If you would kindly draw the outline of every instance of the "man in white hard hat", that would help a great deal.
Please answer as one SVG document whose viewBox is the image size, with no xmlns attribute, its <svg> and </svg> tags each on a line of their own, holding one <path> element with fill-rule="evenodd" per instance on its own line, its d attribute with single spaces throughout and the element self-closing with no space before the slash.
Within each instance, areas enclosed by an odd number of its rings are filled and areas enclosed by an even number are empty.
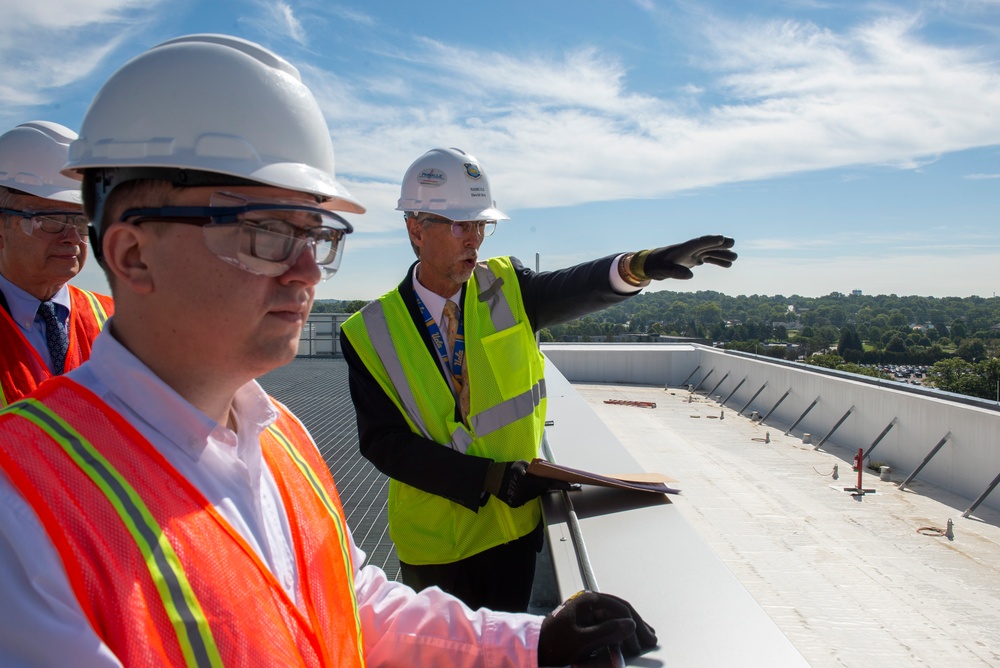
<svg viewBox="0 0 1000 668">
<path fill-rule="evenodd" d="M 657 639 L 625 601 L 592 592 L 577 596 L 547 618 L 472 610 L 439 589 L 418 593 L 369 566 L 351 538 L 334 484 L 313 440 L 295 417 L 265 394 L 253 379 L 293 359 L 319 281 L 335 272 L 350 224 L 336 212 L 361 213 L 365 210 L 335 179 L 331 140 L 318 105 L 291 64 L 254 43 L 221 35 L 195 35 L 167 41 L 129 61 L 101 88 L 88 111 L 65 171 L 83 175 L 84 207 L 96 227 L 94 246 L 116 297 L 117 311 L 95 343 L 90 361 L 0 412 L 0 650 L 4 664 L 24 666 L 500 666 L 563 665 L 612 642 L 638 653 Z"/>
<path fill-rule="evenodd" d="M 42 381 L 75 368 L 89 357 L 92 343 L 113 311 L 111 298 L 68 285 L 81 269 L 87 258 L 88 224 L 80 205 L 79 181 L 59 173 L 66 161 L 70 142 L 76 139 L 76 133 L 60 124 L 44 121 L 25 122 L 0 136 L 0 408 L 32 392 Z"/>
<path fill-rule="evenodd" d="M 411 244 L 418 258 L 398 287 L 350 318 L 342 327 L 342 346 L 350 371 L 350 387 L 356 409 L 361 452 L 390 478 L 389 523 L 404 582 L 419 590 L 436 585 L 475 607 L 520 611 L 527 610 L 542 532 L 539 495 L 559 484 L 527 473 L 527 463 L 538 455 L 545 419 L 544 360 L 535 343 L 534 332 L 627 299 L 653 280 L 692 277 L 691 268 L 706 262 L 728 268 L 736 258 L 730 237 L 706 236 L 673 246 L 614 255 L 555 272 L 534 273 L 509 256 L 480 261 L 479 247 L 506 215 L 496 208 L 487 176 L 477 158 L 460 150 L 440 148 L 429 151 L 414 162 L 404 175 L 397 210 L 403 211 Z"/>
</svg>

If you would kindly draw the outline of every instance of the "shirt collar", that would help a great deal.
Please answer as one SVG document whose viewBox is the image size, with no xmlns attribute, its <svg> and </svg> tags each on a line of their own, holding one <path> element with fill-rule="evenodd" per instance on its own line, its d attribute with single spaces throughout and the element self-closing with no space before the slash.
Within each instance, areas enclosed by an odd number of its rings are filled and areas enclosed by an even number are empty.
<svg viewBox="0 0 1000 668">
<path fill-rule="evenodd" d="M 36 298 L 0 274 L 0 287 L 7 301 L 12 319 L 25 331 L 29 330 L 36 316 L 41 301 Z M 57 308 L 57 316 L 64 320 L 69 316 L 71 300 L 68 287 L 65 283 L 50 300 L 63 308 Z"/>
<path fill-rule="evenodd" d="M 111 327 L 106 326 L 94 342 L 90 359 L 79 371 L 92 374 L 101 386 L 139 419 L 196 458 L 210 438 L 242 449 L 244 443 L 259 443 L 259 433 L 277 419 L 277 413 L 269 398 L 256 381 L 250 381 L 236 391 L 233 402 L 233 414 L 239 429 L 239 437 L 225 426 L 220 425 L 196 408 L 160 379 L 140 360 L 115 339 L 111 332 Z"/>
<path fill-rule="evenodd" d="M 414 265 L 412 277 L 413 288 L 427 309 L 432 318 L 439 324 L 442 320 L 442 315 L 446 301 L 451 300 L 461 307 L 460 299 L 461 293 L 461 288 L 453 295 L 447 299 L 431 291 L 422 285 L 416 276 L 419 262 Z"/>
</svg>

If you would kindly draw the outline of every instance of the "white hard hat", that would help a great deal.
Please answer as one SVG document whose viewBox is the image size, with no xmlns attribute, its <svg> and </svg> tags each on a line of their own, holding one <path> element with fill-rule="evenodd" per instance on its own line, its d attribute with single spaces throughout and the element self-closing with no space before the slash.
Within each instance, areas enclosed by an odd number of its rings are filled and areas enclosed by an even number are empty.
<svg viewBox="0 0 1000 668">
<path fill-rule="evenodd" d="M 79 177 L 69 178 L 60 172 L 67 159 L 70 143 L 77 138 L 77 134 L 68 128 L 57 123 L 45 121 L 31 121 L 20 125 L 0 136 L 0 186 L 17 190 L 42 198 L 77 204 L 81 202 Z"/>
<path fill-rule="evenodd" d="M 497 209 L 492 197 L 488 178 L 475 157 L 455 148 L 437 148 L 429 151 L 412 163 L 404 175 L 401 188 L 401 196 L 395 209 L 399 211 L 432 213 L 456 221 L 510 219 L 507 215 Z"/>
<path fill-rule="evenodd" d="M 366 209 L 335 179 L 333 149 L 329 131 L 315 97 L 303 83 L 297 69 L 281 57 L 252 42 L 231 36 L 203 34 L 176 38 L 155 46 L 122 66 L 99 90 L 84 118 L 79 139 L 73 143 L 63 174 L 87 174 L 85 203 L 93 193 L 95 202 L 88 213 L 97 221 L 105 198 L 118 184 L 139 178 L 164 178 L 180 185 L 211 185 L 246 182 L 279 187 L 319 196 L 324 208 L 362 214 Z"/>
</svg>

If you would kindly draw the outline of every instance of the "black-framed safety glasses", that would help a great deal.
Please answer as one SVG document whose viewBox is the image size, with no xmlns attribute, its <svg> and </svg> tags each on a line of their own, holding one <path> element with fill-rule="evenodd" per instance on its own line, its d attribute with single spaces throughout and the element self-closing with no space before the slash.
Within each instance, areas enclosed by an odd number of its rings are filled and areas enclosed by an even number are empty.
<svg viewBox="0 0 1000 668">
<path fill-rule="evenodd" d="M 317 264 L 323 272 L 323 281 L 337 272 L 342 255 L 345 235 L 353 231 L 353 225 L 334 212 L 297 200 L 256 200 L 228 193 L 215 193 L 208 207 L 169 206 L 154 208 L 138 208 L 126 210 L 118 220 L 137 225 L 149 222 L 186 224 L 202 226 L 206 247 L 224 261 L 254 274 L 273 277 L 283 274 L 295 264 L 305 249 L 310 249 Z"/>
</svg>

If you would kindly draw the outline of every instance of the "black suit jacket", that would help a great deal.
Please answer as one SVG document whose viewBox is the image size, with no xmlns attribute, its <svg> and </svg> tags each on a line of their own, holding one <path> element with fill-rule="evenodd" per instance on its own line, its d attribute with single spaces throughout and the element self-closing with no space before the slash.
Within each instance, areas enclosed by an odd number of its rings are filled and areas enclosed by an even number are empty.
<svg viewBox="0 0 1000 668">
<path fill-rule="evenodd" d="M 349 387 L 355 405 L 361 453 L 382 472 L 395 479 L 427 492 L 445 497 L 474 511 L 479 509 L 487 468 L 493 460 L 461 453 L 411 432 L 406 420 L 363 363 L 345 334 L 341 332 L 341 346 L 349 368 Z M 609 278 L 612 263 L 617 255 L 604 258 L 557 271 L 537 273 L 524 267 L 516 258 L 512 258 L 528 319 L 533 331 L 564 322 L 620 302 L 637 293 L 620 294 L 612 289 Z M 398 288 L 403 300 L 425 343 L 426 353 L 437 360 L 437 354 L 416 301 L 412 282 L 413 264 Z M 443 376 L 445 371 L 435 364 Z"/>
</svg>

